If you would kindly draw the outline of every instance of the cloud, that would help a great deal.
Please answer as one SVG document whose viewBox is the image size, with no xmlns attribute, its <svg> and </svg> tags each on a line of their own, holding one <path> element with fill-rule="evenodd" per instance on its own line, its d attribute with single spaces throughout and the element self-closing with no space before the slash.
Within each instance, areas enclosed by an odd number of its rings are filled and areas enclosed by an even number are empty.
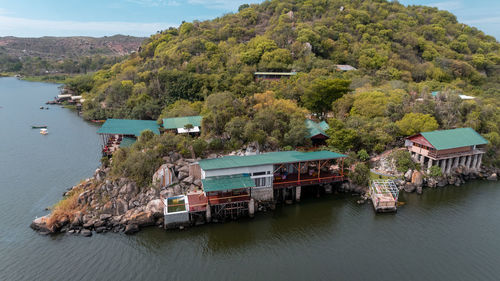
<svg viewBox="0 0 500 281">
<path fill-rule="evenodd" d="M 428 6 L 435 7 L 441 10 L 445 10 L 450 11 L 457 10 L 463 8 L 463 4 L 459 1 L 447 1 L 443 2 L 429 3 Z"/>
<path fill-rule="evenodd" d="M 470 20 L 464 20 L 464 23 L 469 24 L 481 24 L 486 23 L 490 24 L 491 23 L 496 24 L 500 24 L 500 16 L 498 17 L 488 17 L 476 19 Z"/>
<path fill-rule="evenodd" d="M 117 22 L 119 21 L 101 22 L 94 21 L 88 22 L 40 20 L 5 16 L 0 14 L 0 36 L 38 37 L 41 33 L 45 36 L 105 36 L 117 34 L 121 34 L 135 36 L 148 36 L 172 26 L 177 26 L 176 24 L 166 23 Z"/>
</svg>

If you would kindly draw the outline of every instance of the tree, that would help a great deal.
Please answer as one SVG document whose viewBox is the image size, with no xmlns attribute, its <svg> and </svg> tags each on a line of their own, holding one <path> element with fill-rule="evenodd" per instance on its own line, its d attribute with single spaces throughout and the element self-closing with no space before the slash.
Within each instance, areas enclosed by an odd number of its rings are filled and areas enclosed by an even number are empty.
<svg viewBox="0 0 500 281">
<path fill-rule="evenodd" d="M 358 151 L 357 156 L 361 161 L 367 161 L 370 157 L 366 150 L 364 149 L 362 149 Z"/>
<path fill-rule="evenodd" d="M 342 152 L 350 150 L 357 146 L 357 144 L 359 137 L 356 130 L 349 128 L 342 128 L 341 130 L 335 131 L 331 129 L 327 130 L 327 134 L 331 137 L 326 141 L 329 146 Z"/>
<path fill-rule="evenodd" d="M 350 91 L 350 88 L 349 88 L 351 81 L 342 79 L 334 78 L 318 78 L 313 80 L 309 88 L 307 89 L 302 98 L 302 101 L 305 107 L 309 109 L 311 112 L 319 114 L 323 118 L 326 112 L 330 111 L 333 102 L 341 97 Z"/>
<path fill-rule="evenodd" d="M 354 170 L 349 176 L 352 182 L 357 185 L 362 186 L 368 186 L 370 181 L 370 170 L 366 164 L 364 163 L 361 163 L 357 164 Z"/>
<path fill-rule="evenodd" d="M 415 134 L 420 132 L 424 132 L 436 130 L 439 126 L 437 122 L 434 117 L 429 114 L 415 113 L 408 113 L 400 120 L 396 122 L 396 125 L 399 129 L 401 133 L 406 136 Z"/>
</svg>

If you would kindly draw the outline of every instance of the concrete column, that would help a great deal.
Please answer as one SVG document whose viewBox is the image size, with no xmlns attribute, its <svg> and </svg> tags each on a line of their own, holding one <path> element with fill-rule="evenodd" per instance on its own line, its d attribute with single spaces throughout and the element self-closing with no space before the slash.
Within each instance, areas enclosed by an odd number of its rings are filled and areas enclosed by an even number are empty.
<svg viewBox="0 0 500 281">
<path fill-rule="evenodd" d="M 467 157 L 468 156 L 463 156 L 461 157 L 460 158 L 460 165 L 465 167 L 465 161 Z"/>
<path fill-rule="evenodd" d="M 296 195 L 295 193 L 296 197 L 296 202 L 300 202 L 301 192 L 301 186 L 297 186 L 296 189 Z"/>
<path fill-rule="evenodd" d="M 458 167 L 459 163 L 459 157 L 455 157 L 454 159 L 453 157 L 453 166 L 451 167 L 455 168 Z"/>
<path fill-rule="evenodd" d="M 442 162 L 441 163 L 441 166 L 442 174 L 445 174 L 446 172 L 446 160 L 442 159 L 438 161 Z"/>
<path fill-rule="evenodd" d="M 479 170 L 480 170 L 481 165 L 482 161 L 483 154 L 479 154 L 478 157 L 477 165 L 476 169 Z"/>
<path fill-rule="evenodd" d="M 425 160 L 425 156 L 421 155 L 420 160 L 421 167 L 423 168 Z"/>
<path fill-rule="evenodd" d="M 451 172 L 451 168 L 453 159 L 451 158 L 447 159 L 446 160 L 447 163 L 446 174 L 450 174 Z"/>
<path fill-rule="evenodd" d="M 253 198 L 251 198 L 248 204 L 250 205 L 248 205 L 249 215 L 250 217 L 254 217 L 255 209 L 255 203 Z"/>
<path fill-rule="evenodd" d="M 477 168 L 477 162 L 478 156 L 476 153 L 473 157 L 471 169 L 476 170 Z"/>
<path fill-rule="evenodd" d="M 430 171 L 431 166 L 432 168 L 433 163 L 433 159 L 430 159 L 429 157 L 428 163 L 428 167 L 427 171 L 429 174 Z"/>
<path fill-rule="evenodd" d="M 466 156 L 466 159 L 467 157 L 465 166 L 469 171 L 470 167 L 471 161 L 472 156 L 470 155 Z"/>
<path fill-rule="evenodd" d="M 210 205 L 207 205 L 206 210 L 206 221 L 209 222 L 211 221 L 211 209 Z"/>
</svg>

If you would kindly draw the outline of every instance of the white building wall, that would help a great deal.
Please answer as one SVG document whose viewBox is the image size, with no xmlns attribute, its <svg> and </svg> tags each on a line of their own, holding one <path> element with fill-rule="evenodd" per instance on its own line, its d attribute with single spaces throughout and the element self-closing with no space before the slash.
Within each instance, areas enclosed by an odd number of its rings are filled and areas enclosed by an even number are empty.
<svg viewBox="0 0 500 281">
<path fill-rule="evenodd" d="M 202 175 L 202 179 L 209 177 L 220 176 L 234 175 L 241 174 L 251 174 L 255 173 L 264 172 L 267 174 L 271 174 L 272 176 L 273 169 L 273 165 L 271 164 L 272 165 L 250 166 L 244 167 L 228 168 L 224 169 L 208 170 L 206 171 L 202 169 L 201 173 Z"/>
</svg>

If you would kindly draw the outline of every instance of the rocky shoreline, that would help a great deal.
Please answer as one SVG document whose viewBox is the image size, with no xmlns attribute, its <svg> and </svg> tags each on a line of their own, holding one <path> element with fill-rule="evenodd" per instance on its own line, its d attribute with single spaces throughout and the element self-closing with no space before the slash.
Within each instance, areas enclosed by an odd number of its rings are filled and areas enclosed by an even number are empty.
<svg viewBox="0 0 500 281">
<path fill-rule="evenodd" d="M 114 180 L 109 179 L 109 168 L 103 169 L 97 169 L 92 177 L 73 187 L 63 194 L 67 199 L 70 195 L 76 197 L 76 206 L 68 213 L 52 218 L 53 213 L 36 219 L 31 223 L 31 228 L 42 234 L 65 233 L 91 236 L 94 230 L 96 233 L 109 232 L 123 232 L 128 235 L 139 231 L 141 227 L 154 226 L 163 227 L 163 211 L 164 205 L 162 199 L 200 189 L 201 181 L 195 180 L 189 176 L 189 165 L 198 159 L 184 159 L 177 153 L 171 153 L 169 157 L 164 157 L 165 165 L 174 170 L 176 175 L 173 184 L 165 188 L 160 188 L 154 185 L 140 188 L 132 181 L 126 178 L 122 178 Z M 75 196 L 74 192 L 79 192 Z"/>
</svg>

